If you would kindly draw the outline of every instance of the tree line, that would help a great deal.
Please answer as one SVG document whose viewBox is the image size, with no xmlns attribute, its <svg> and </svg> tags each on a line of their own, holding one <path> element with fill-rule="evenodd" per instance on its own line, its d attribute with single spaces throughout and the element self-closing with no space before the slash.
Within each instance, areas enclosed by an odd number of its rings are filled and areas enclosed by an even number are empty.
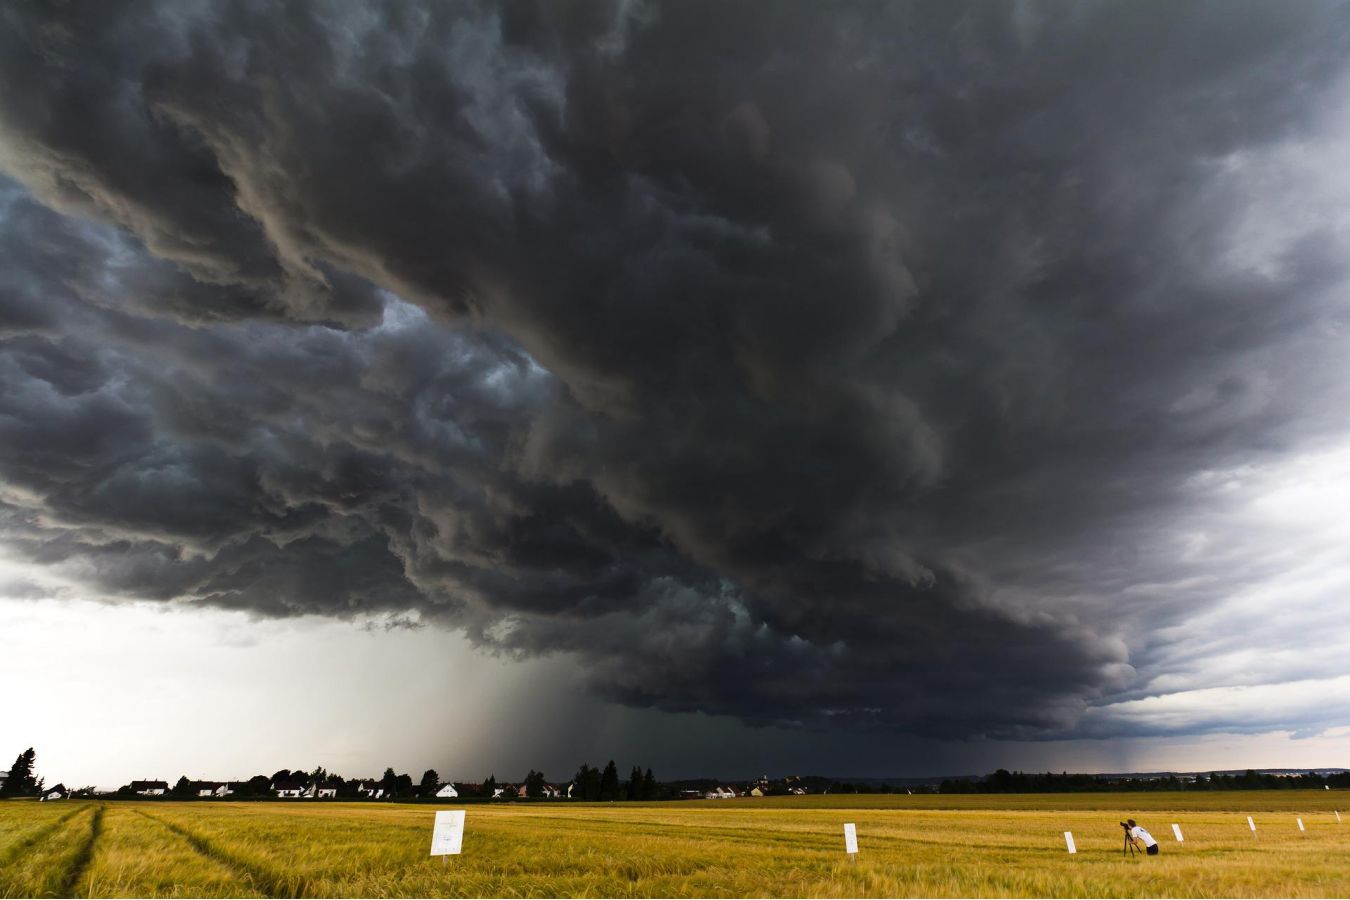
<svg viewBox="0 0 1350 900">
<path fill-rule="evenodd" d="M 1345 772 L 1328 774 L 1306 773 L 1283 775 L 1260 773 L 1250 769 L 1241 775 L 1219 773 L 1201 774 L 1191 780 L 1172 775 L 1156 777 L 1107 777 L 1095 775 L 1067 773 L 1021 773 L 1001 769 L 980 779 L 951 779 L 942 781 L 936 790 L 941 794 L 1015 793 L 1190 791 L 1350 788 L 1350 773 Z"/>
<path fill-rule="evenodd" d="M 542 772 L 531 769 L 520 782 L 499 781 L 494 772 L 481 783 L 455 782 L 459 797 L 491 799 L 499 795 L 519 797 L 518 788 L 523 787 L 527 798 L 549 798 L 551 786 L 562 797 L 578 800 L 613 801 L 674 799 L 675 793 L 659 784 L 650 768 L 634 767 L 626 780 L 620 780 L 615 762 L 611 759 L 603 770 L 583 763 L 573 779 L 570 796 L 566 784 L 552 786 Z M 427 769 L 416 783 L 408 773 L 399 774 L 390 766 L 379 779 L 347 779 L 320 766 L 311 771 L 300 769 L 281 769 L 269 776 L 260 774 L 241 782 L 231 782 L 232 797 L 239 799 L 272 797 L 278 783 L 306 790 L 310 787 L 333 790 L 337 798 L 355 799 L 362 796 L 361 785 L 380 792 L 381 799 L 407 799 L 433 796 L 444 783 L 436 769 Z M 195 797 L 201 785 L 217 783 L 196 781 L 183 774 L 165 793 L 177 799 Z M 131 783 L 120 787 L 115 796 L 138 796 Z"/>
</svg>

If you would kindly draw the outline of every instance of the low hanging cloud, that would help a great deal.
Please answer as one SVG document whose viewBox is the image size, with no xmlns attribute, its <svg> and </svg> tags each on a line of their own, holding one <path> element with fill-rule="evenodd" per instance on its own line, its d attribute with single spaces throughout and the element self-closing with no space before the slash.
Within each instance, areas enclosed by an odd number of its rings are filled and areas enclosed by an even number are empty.
<svg viewBox="0 0 1350 900">
<path fill-rule="evenodd" d="M 1226 531 L 1226 498 L 1202 490 L 1207 473 L 1266 467 L 1347 436 L 1329 410 L 1345 402 L 1346 179 L 1337 164 L 1346 131 L 1345 10 L 1328 4 L 1171 8 L 1138 4 L 828 7 L 616 2 L 581 4 L 102 4 L 79 15 L 41 7 L 8 11 L 0 25 L 0 218 L 0 519 L 7 551 L 101 595 L 223 606 L 264 616 L 384 614 L 460 630 L 501 653 L 570 655 L 600 696 L 638 706 L 733 715 L 752 723 L 1028 738 L 1146 732 L 1150 697 L 1198 667 L 1184 691 L 1216 690 L 1215 646 L 1181 659 L 1188 622 L 1221 615 L 1246 586 L 1279 575 L 1260 525 Z M 1318 727 L 1315 703 L 1262 726 Z"/>
</svg>

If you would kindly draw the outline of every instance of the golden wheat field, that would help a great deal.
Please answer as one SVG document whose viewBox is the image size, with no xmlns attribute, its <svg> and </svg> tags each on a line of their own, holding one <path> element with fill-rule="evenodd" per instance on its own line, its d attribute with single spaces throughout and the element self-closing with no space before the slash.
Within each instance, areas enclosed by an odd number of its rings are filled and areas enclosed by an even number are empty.
<svg viewBox="0 0 1350 900">
<path fill-rule="evenodd" d="M 951 796 L 835 796 L 644 804 L 518 804 L 446 806 L 351 803 L 0 802 L 0 895 L 7 897 L 84 896 L 96 897 L 709 896 L 1055 896 L 1345 897 L 1350 894 L 1350 825 L 1338 826 L 1334 812 L 1347 797 L 1345 793 L 1286 791 L 1188 794 Z M 463 855 L 439 859 L 428 856 L 433 812 L 441 808 L 467 808 Z M 1163 847 L 1158 858 L 1122 858 L 1119 819 L 1129 815 L 1148 827 Z M 861 850 L 853 863 L 843 853 L 843 823 L 856 822 Z M 1080 852 L 1068 856 L 1062 835 L 1072 830 Z M 1186 842 L 1176 843 L 1171 823 L 1180 823 Z M 1259 828 L 1253 837 L 1245 819 L 1250 813 Z"/>
</svg>

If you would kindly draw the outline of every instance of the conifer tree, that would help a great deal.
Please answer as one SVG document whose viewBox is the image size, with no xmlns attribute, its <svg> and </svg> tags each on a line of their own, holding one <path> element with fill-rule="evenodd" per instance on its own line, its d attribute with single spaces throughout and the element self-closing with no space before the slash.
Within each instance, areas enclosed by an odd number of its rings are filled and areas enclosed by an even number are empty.
<svg viewBox="0 0 1350 900">
<path fill-rule="evenodd" d="M 611 801 L 619 799 L 619 793 L 620 787 L 615 762 L 610 759 L 601 777 L 599 795 L 598 799 L 602 801 Z"/>
<path fill-rule="evenodd" d="M 0 790 L 0 796 L 28 796 L 37 792 L 40 784 L 34 773 L 36 756 L 34 749 L 30 747 L 16 758 L 4 783 Z"/>
<path fill-rule="evenodd" d="M 643 780 L 642 800 L 654 800 L 658 799 L 658 787 L 651 768 L 647 768 Z"/>
<path fill-rule="evenodd" d="M 643 800 L 642 792 L 643 778 L 641 769 L 635 766 L 631 771 L 629 778 L 625 786 L 626 792 L 626 799 L 632 801 Z"/>
</svg>

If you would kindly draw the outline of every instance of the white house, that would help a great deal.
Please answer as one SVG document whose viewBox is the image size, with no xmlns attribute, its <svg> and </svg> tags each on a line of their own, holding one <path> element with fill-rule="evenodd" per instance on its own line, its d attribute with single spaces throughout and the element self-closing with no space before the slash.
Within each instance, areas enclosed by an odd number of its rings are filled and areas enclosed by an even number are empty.
<svg viewBox="0 0 1350 900">
<path fill-rule="evenodd" d="M 69 793 L 62 783 L 51 788 L 45 789 L 40 798 L 41 801 L 48 801 L 66 799 Z"/>
<path fill-rule="evenodd" d="M 166 782 L 162 781 L 133 781 L 130 785 L 131 792 L 144 796 L 162 796 L 167 792 L 168 786 Z"/>
<path fill-rule="evenodd" d="M 281 780 L 272 783 L 271 788 L 278 798 L 299 798 L 305 795 L 306 787 L 299 782 L 288 780 Z"/>
<path fill-rule="evenodd" d="M 384 791 L 377 782 L 363 781 L 357 784 L 357 791 L 358 795 L 365 796 L 375 799 L 379 799 L 383 797 Z"/>
<path fill-rule="evenodd" d="M 222 798 L 234 793 L 227 783 L 207 782 L 195 782 L 193 785 L 196 795 L 201 798 Z"/>
<path fill-rule="evenodd" d="M 735 791 L 727 787 L 718 787 L 704 794 L 706 799 L 731 799 L 737 796 Z"/>
<path fill-rule="evenodd" d="M 320 799 L 336 799 L 337 789 L 333 787 L 322 787 L 317 789 L 317 797 Z"/>
<path fill-rule="evenodd" d="M 453 783 L 445 783 L 435 792 L 434 796 L 438 798 L 456 798 L 460 795 Z"/>
</svg>

